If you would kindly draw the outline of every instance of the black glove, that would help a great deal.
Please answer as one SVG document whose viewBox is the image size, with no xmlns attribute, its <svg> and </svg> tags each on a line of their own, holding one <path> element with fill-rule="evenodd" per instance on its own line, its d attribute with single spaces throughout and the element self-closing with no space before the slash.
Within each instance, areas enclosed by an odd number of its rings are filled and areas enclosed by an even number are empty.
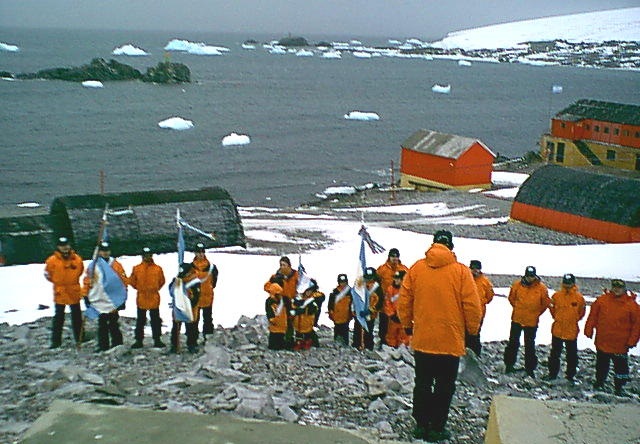
<svg viewBox="0 0 640 444">
<path fill-rule="evenodd" d="M 359 313 L 359 314 L 361 317 L 366 318 L 371 314 L 371 311 L 367 309 L 364 310 Z"/>
<path fill-rule="evenodd" d="M 396 323 L 400 323 L 400 320 L 398 316 L 394 314 L 390 317 L 391 321 L 395 322 Z"/>
<path fill-rule="evenodd" d="M 86 296 L 82 299 L 84 299 L 85 306 L 88 307 L 92 304 L 90 302 L 88 296 Z"/>
<path fill-rule="evenodd" d="M 412 336 L 413 334 L 413 328 L 406 328 L 404 329 L 407 336 Z"/>
</svg>

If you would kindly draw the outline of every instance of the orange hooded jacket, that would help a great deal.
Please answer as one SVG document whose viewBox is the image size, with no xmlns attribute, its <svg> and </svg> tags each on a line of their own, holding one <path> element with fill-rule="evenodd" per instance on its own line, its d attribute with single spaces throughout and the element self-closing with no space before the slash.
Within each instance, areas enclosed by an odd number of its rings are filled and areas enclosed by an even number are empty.
<svg viewBox="0 0 640 444">
<path fill-rule="evenodd" d="M 383 291 L 393 284 L 393 278 L 394 274 L 398 271 L 408 271 L 408 267 L 400 262 L 395 266 L 388 260 L 386 262 L 377 268 L 376 273 L 378 276 L 380 281 L 380 285 Z"/>
<path fill-rule="evenodd" d="M 265 302 L 265 308 L 266 314 L 269 324 L 268 328 L 271 333 L 286 333 L 287 329 L 287 317 L 288 307 L 282 295 L 282 287 L 275 283 L 267 283 L 265 286 L 269 295 Z"/>
<path fill-rule="evenodd" d="M 552 335 L 563 340 L 576 340 L 579 332 L 578 322 L 584 317 L 586 310 L 586 306 L 585 299 L 579 291 L 577 286 L 574 285 L 568 289 L 563 287 L 552 295 L 550 308 L 549 309 L 554 320 L 552 327 Z"/>
<path fill-rule="evenodd" d="M 283 278 L 282 294 L 290 300 L 292 300 L 297 295 L 298 273 L 296 270 L 292 270 L 292 272 L 287 276 L 277 273 L 271 276 L 271 278 L 278 276 L 284 277 Z M 264 290 L 268 292 L 268 288 L 271 283 L 269 279 L 264 285 Z"/>
<path fill-rule="evenodd" d="M 192 264 L 196 272 L 197 277 L 201 280 L 201 293 L 197 305 L 201 308 L 213 306 L 214 290 L 217 284 L 218 272 L 216 265 L 210 263 L 206 257 L 201 259 L 195 257 Z"/>
<path fill-rule="evenodd" d="M 484 319 L 486 312 L 486 305 L 492 301 L 495 294 L 492 283 L 483 273 L 479 275 L 474 277 L 474 281 L 476 285 L 478 293 L 479 298 L 481 303 L 482 315 L 482 319 Z"/>
<path fill-rule="evenodd" d="M 538 278 L 529 285 L 523 285 L 521 280 L 516 281 L 512 284 L 508 298 L 513 308 L 512 315 L 512 321 L 524 327 L 538 327 L 539 318 L 552 302 L 548 295 L 548 289 Z"/>
<path fill-rule="evenodd" d="M 72 250 L 68 258 L 64 258 L 60 252 L 56 250 L 52 255 L 48 257 L 45 263 L 45 278 L 53 283 L 54 299 L 54 303 L 66 305 L 78 304 L 82 296 L 80 283 L 79 280 L 84 270 L 84 265 L 80 256 Z"/>
<path fill-rule="evenodd" d="M 134 267 L 128 282 L 133 288 L 137 290 L 137 297 L 136 302 L 139 309 L 147 310 L 158 309 L 160 304 L 160 297 L 159 290 L 165 285 L 165 277 L 162 268 L 153 262 L 144 262 L 144 261 Z"/>
<path fill-rule="evenodd" d="M 350 288 L 347 288 L 347 285 L 342 284 L 337 286 L 332 292 L 329 297 L 328 308 L 329 318 L 336 324 L 340 324 L 349 323 L 352 318 L 351 303 L 352 305 L 352 297 Z M 341 298 L 336 302 L 337 296 L 341 296 Z M 343 290 L 345 294 L 342 294 Z"/>
<path fill-rule="evenodd" d="M 454 253 L 442 244 L 433 244 L 427 251 L 424 258 L 415 263 L 404 278 L 400 292 L 398 307 L 398 314 L 404 328 L 413 328 L 413 336 L 410 345 L 416 350 L 424 353 L 460 356 L 465 355 L 465 332 L 476 335 L 480 329 L 481 311 L 480 302 L 471 272 L 466 266 L 458 262 Z"/>
<path fill-rule="evenodd" d="M 629 348 L 634 347 L 640 338 L 640 308 L 636 302 L 625 295 L 617 297 L 612 292 L 605 292 L 592 304 L 588 318 L 585 325 L 585 335 L 592 339 L 594 328 L 596 332 L 595 345 L 597 350 L 605 353 L 620 354 L 627 353 Z"/>
</svg>

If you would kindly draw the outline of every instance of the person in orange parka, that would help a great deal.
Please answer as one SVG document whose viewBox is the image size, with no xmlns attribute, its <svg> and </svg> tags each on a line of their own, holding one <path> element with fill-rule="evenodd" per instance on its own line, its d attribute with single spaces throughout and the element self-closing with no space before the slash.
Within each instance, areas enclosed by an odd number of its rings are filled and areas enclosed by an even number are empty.
<svg viewBox="0 0 640 444">
<path fill-rule="evenodd" d="M 577 344 L 577 338 L 579 331 L 578 322 L 584 317 L 586 310 L 585 300 L 575 284 L 575 276 L 570 273 L 563 275 L 561 289 L 553 294 L 549 309 L 554 320 L 552 327 L 552 338 L 550 354 L 548 362 L 548 376 L 544 379 L 551 380 L 557 378 L 560 368 L 560 357 L 563 348 L 566 344 L 566 369 L 565 376 L 568 381 L 572 381 L 576 374 L 578 361 Z"/>
<path fill-rule="evenodd" d="M 124 304 L 108 313 L 100 313 L 98 319 L 97 339 L 98 341 L 98 351 L 105 351 L 112 347 L 118 346 L 123 344 L 123 336 L 119 324 L 119 316 L 118 311 L 124 309 Z M 111 248 L 109 242 L 103 241 L 98 245 L 98 254 L 96 260 L 105 260 L 118 276 L 126 288 L 128 284 L 128 279 L 121 263 L 111 256 Z M 85 301 L 91 298 L 90 292 L 94 281 L 94 276 L 91 263 L 83 280 L 83 295 L 88 297 Z"/>
<path fill-rule="evenodd" d="M 136 300 L 137 308 L 137 317 L 135 331 L 135 341 L 131 348 L 139 348 L 143 347 L 144 329 L 147 319 L 147 310 L 149 313 L 154 347 L 159 348 L 166 346 L 161 340 L 161 330 L 162 320 L 159 313 L 160 299 L 159 290 L 165 285 L 165 276 L 162 268 L 154 262 L 152 253 L 149 247 L 142 248 L 142 262 L 133 268 L 128 284 L 138 291 Z"/>
<path fill-rule="evenodd" d="M 282 286 L 283 282 L 281 277 L 273 276 L 266 285 L 269 295 L 265 302 L 265 308 L 266 314 L 269 324 L 268 348 L 272 350 L 282 350 L 288 348 L 285 340 L 285 336 L 287 329 L 287 318 L 289 309 L 286 298 L 282 294 L 283 291 Z"/>
<path fill-rule="evenodd" d="M 512 284 L 508 299 L 513 308 L 509 341 L 504 352 L 505 373 L 511 373 L 515 371 L 515 365 L 520 344 L 520 336 L 524 330 L 525 357 L 525 372 L 534 379 L 538 360 L 536 355 L 535 340 L 539 319 L 551 302 L 548 294 L 548 290 L 537 275 L 535 267 L 527 266 L 523 277 Z"/>
<path fill-rule="evenodd" d="M 311 278 L 309 287 L 293 300 L 290 309 L 290 314 L 294 331 L 294 339 L 293 350 L 306 350 L 310 349 L 314 342 L 314 326 L 317 312 L 319 311 L 314 295 L 318 289 L 317 282 Z"/>
<path fill-rule="evenodd" d="M 386 339 L 386 344 L 391 347 L 397 348 L 400 344 L 409 345 L 410 337 L 406 334 L 404 329 L 397 314 L 397 307 L 401 285 L 406 272 L 403 270 L 399 270 L 394 274 L 392 284 L 388 286 L 385 292 L 384 305 L 384 311 L 388 318 L 388 325 Z"/>
<path fill-rule="evenodd" d="M 79 280 L 84 270 L 82 258 L 71 248 L 68 238 L 60 237 L 57 242 L 56 251 L 46 259 L 45 264 L 44 275 L 47 280 L 53 283 L 53 287 L 55 311 L 52 321 L 52 332 L 50 348 L 57 348 L 61 346 L 66 306 L 70 305 L 71 313 L 72 328 L 76 345 L 80 345 L 82 338 L 82 315 L 80 301 L 82 294 Z"/>
<path fill-rule="evenodd" d="M 380 284 L 379 277 L 377 276 L 376 269 L 372 267 L 367 267 L 364 271 L 362 278 L 364 285 L 369 295 L 369 306 L 365 307 L 362 313 L 356 313 L 356 319 L 354 325 L 352 346 L 360 351 L 364 348 L 370 350 L 374 350 L 374 338 L 373 333 L 375 321 L 380 311 L 382 311 L 384 304 L 384 292 Z M 359 297 L 356 291 L 352 289 L 352 298 Z M 360 322 L 359 318 L 366 322 L 366 330 Z M 358 287 L 357 281 L 354 287 Z"/>
<path fill-rule="evenodd" d="M 481 327 L 486 313 L 486 305 L 492 301 L 494 296 L 494 291 L 492 283 L 482 272 L 482 263 L 478 260 L 471 260 L 469 267 L 473 276 L 477 289 L 480 300 L 482 310 Z M 482 348 L 480 338 L 480 329 L 477 335 L 472 335 L 467 333 L 465 340 L 466 347 L 471 349 L 478 356 L 480 356 Z"/>
<path fill-rule="evenodd" d="M 399 250 L 396 248 L 390 248 L 387 261 L 381 265 L 376 270 L 381 287 L 383 291 L 393 284 L 394 276 L 398 271 L 408 271 L 408 267 L 401 263 Z M 380 340 L 379 345 L 388 344 L 386 341 L 389 322 L 389 319 L 384 310 L 379 313 L 379 324 L 378 335 Z"/>
<path fill-rule="evenodd" d="M 213 334 L 214 329 L 212 319 L 212 307 L 214 296 L 214 290 L 217 284 L 218 274 L 218 270 L 215 264 L 211 263 L 205 255 L 205 247 L 203 243 L 198 243 L 194 250 L 195 256 L 192 262 L 192 266 L 195 271 L 197 276 L 201 281 L 201 292 L 197 307 L 201 310 L 203 322 L 202 335 L 206 342 L 206 334 Z"/>
<path fill-rule="evenodd" d="M 596 376 L 594 388 L 602 390 L 608 374 L 611 360 L 613 361 L 614 369 L 614 382 L 615 392 L 618 396 L 623 394 L 623 387 L 629 379 L 628 350 L 636 345 L 640 338 L 640 308 L 635 301 L 635 295 L 629 297 L 625 282 L 619 279 L 613 279 L 611 285 L 611 291 L 605 291 L 592 305 L 585 326 L 585 336 L 593 338 L 594 328 L 596 332 L 595 342 L 596 352 Z"/>
<path fill-rule="evenodd" d="M 353 317 L 351 309 L 352 299 L 351 288 L 348 284 L 348 278 L 346 274 L 339 274 L 337 278 L 337 287 L 330 293 L 328 304 L 328 311 L 329 317 L 334 323 L 334 341 L 338 341 L 347 346 L 349 342 L 349 323 Z"/>
<path fill-rule="evenodd" d="M 460 357 L 465 354 L 465 333 L 477 334 L 482 314 L 481 306 L 472 275 L 468 267 L 458 262 L 453 250 L 452 233 L 445 230 L 439 230 L 434 234 L 433 243 L 426 252 L 424 258 L 417 261 L 404 277 L 398 303 L 398 316 L 408 334 L 412 333 L 411 346 L 414 350 L 415 364 L 415 383 L 413 395 L 413 416 L 417 424 L 413 437 L 434 442 L 447 439 L 451 436 L 445 428 L 452 398 L 454 394 Z"/>
</svg>

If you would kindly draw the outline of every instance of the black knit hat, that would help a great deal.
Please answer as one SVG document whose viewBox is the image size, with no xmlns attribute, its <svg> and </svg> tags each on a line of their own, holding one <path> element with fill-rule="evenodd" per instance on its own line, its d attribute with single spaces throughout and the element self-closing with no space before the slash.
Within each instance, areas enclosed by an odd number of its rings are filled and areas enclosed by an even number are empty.
<svg viewBox="0 0 640 444">
<path fill-rule="evenodd" d="M 398 249 L 396 248 L 391 248 L 389 251 L 388 256 L 389 258 L 394 257 L 398 258 L 400 257 L 400 253 Z"/>
<path fill-rule="evenodd" d="M 339 274 L 337 278 L 337 282 L 339 283 L 348 282 L 348 278 L 346 274 Z"/>
<path fill-rule="evenodd" d="M 203 243 L 197 243 L 194 249 L 194 252 L 205 252 L 205 247 Z"/>
<path fill-rule="evenodd" d="M 533 266 L 527 266 L 525 270 L 524 276 L 531 277 L 537 277 L 537 272 L 535 267 Z"/>
<path fill-rule="evenodd" d="M 564 275 L 563 274 L 562 283 L 564 285 L 574 285 L 575 283 L 575 277 L 573 274 L 569 273 L 568 273 Z"/>
<path fill-rule="evenodd" d="M 105 241 L 102 241 L 98 246 L 98 251 L 110 251 L 111 248 L 109 242 Z"/>
<path fill-rule="evenodd" d="M 470 263 L 469 268 L 474 269 L 481 270 L 482 268 L 482 266 L 481 261 L 477 260 L 471 260 Z"/>
<path fill-rule="evenodd" d="M 452 239 L 453 237 L 451 232 L 447 230 L 437 230 L 433 237 L 433 243 L 437 243 L 442 244 L 446 246 L 450 249 L 453 249 L 453 244 Z"/>
<path fill-rule="evenodd" d="M 364 272 L 363 277 L 366 280 L 371 280 L 376 278 L 377 274 L 375 269 L 371 267 L 367 267 Z"/>
<path fill-rule="evenodd" d="M 69 239 L 66 237 L 59 237 L 57 241 L 57 246 L 65 246 L 70 244 Z"/>
</svg>

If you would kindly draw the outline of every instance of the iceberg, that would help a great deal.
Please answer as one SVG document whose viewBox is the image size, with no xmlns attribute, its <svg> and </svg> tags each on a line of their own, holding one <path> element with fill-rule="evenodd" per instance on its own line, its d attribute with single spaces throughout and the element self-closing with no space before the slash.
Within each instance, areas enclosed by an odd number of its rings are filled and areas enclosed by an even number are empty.
<svg viewBox="0 0 640 444">
<path fill-rule="evenodd" d="M 158 123 L 159 128 L 168 129 L 178 130 L 180 131 L 189 129 L 193 127 L 194 125 L 192 121 L 184 119 L 180 117 L 172 117 L 162 121 Z"/>
<path fill-rule="evenodd" d="M 390 45 L 399 45 L 402 43 L 398 40 L 394 39 L 389 39 L 388 42 Z"/>
<path fill-rule="evenodd" d="M 196 43 L 185 40 L 173 39 L 164 47 L 164 50 L 169 51 L 180 51 L 195 55 L 222 55 L 223 52 L 228 52 L 229 48 L 218 46 L 211 46 L 201 42 Z"/>
<path fill-rule="evenodd" d="M 435 93 L 449 94 L 451 90 L 451 85 L 443 85 L 435 84 L 434 86 L 433 84 L 432 91 Z"/>
<path fill-rule="evenodd" d="M 380 120 L 379 115 L 373 112 L 352 111 L 344 115 L 344 119 L 351 120 L 369 121 L 373 121 Z"/>
<path fill-rule="evenodd" d="M 41 206 L 39 203 L 35 202 L 25 202 L 17 204 L 17 207 L 24 208 L 37 208 Z"/>
<path fill-rule="evenodd" d="M 255 45 L 251 44 L 244 43 L 240 46 L 244 49 L 249 50 L 254 50 L 256 49 Z"/>
<path fill-rule="evenodd" d="M 471 62 L 470 62 L 466 60 L 459 60 L 458 63 L 459 66 L 463 66 L 467 67 L 472 65 Z"/>
<path fill-rule="evenodd" d="M 138 56 L 145 56 L 149 55 L 147 52 L 141 49 L 130 44 L 126 44 L 113 50 L 112 53 L 114 55 Z"/>
<path fill-rule="evenodd" d="M 371 53 L 362 51 L 353 51 L 353 56 L 357 58 L 370 58 L 372 57 Z"/>
<path fill-rule="evenodd" d="M 18 52 L 20 50 L 18 46 L 0 42 L 0 51 L 14 52 Z"/>
<path fill-rule="evenodd" d="M 340 51 L 333 50 L 329 50 L 331 51 L 323 52 L 321 57 L 327 59 L 341 59 L 341 55 Z"/>
<path fill-rule="evenodd" d="M 286 50 L 282 47 L 279 46 L 275 46 L 271 48 L 269 52 L 270 54 L 274 54 L 279 55 L 286 54 Z"/>
<path fill-rule="evenodd" d="M 88 81 L 84 81 L 81 83 L 83 87 L 90 88 L 103 88 L 104 86 L 102 82 L 101 81 L 93 80 L 86 80 Z"/>
<path fill-rule="evenodd" d="M 296 56 L 301 57 L 310 57 L 314 55 L 312 51 L 304 49 L 301 49 L 296 52 Z"/>
<path fill-rule="evenodd" d="M 238 134 L 233 132 L 223 138 L 222 141 L 223 146 L 246 145 L 250 143 L 250 137 L 247 135 Z"/>
<path fill-rule="evenodd" d="M 563 87 L 560 85 L 553 85 L 552 88 L 552 93 L 555 94 L 559 94 L 563 92 Z"/>
</svg>

